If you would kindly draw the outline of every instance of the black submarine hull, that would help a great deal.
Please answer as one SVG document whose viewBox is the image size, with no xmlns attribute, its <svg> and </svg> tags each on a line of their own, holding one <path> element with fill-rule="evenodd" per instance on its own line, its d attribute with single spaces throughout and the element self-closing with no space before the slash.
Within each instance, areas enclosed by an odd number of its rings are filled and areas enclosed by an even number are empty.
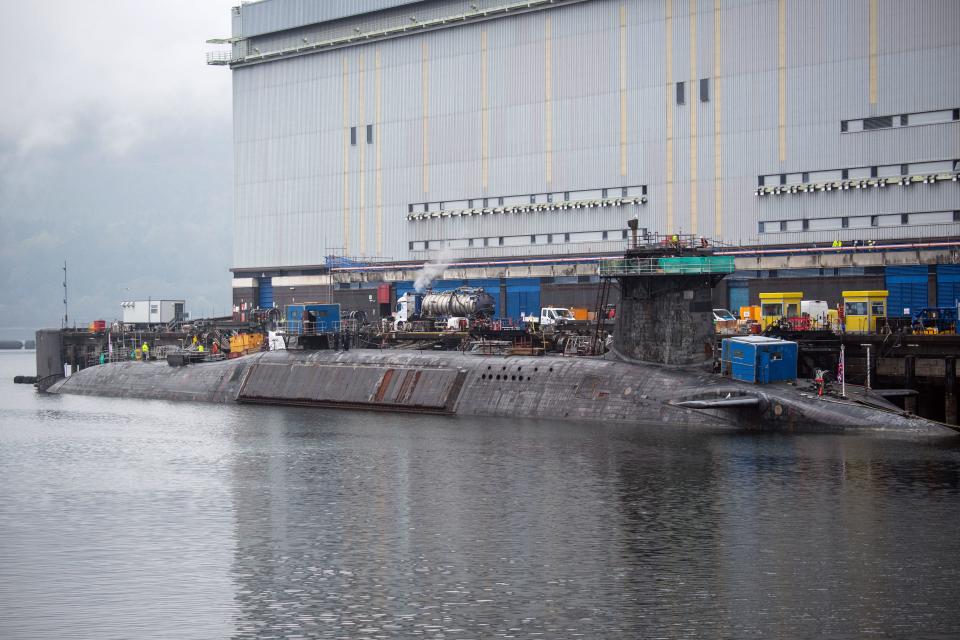
<svg viewBox="0 0 960 640">
<path fill-rule="evenodd" d="M 123 362 L 90 367 L 56 383 L 47 390 L 52 393 L 186 401 L 290 405 L 479 416 L 617 422 L 823 432 L 863 429 L 947 435 L 954 433 L 942 424 L 897 412 L 894 407 L 872 407 L 837 399 L 821 399 L 790 384 L 758 386 L 732 381 L 693 367 L 677 367 L 588 358 L 476 356 L 450 352 L 431 352 L 356 350 L 343 352 L 325 351 L 270 351 L 235 359 L 172 367 L 163 362 Z"/>
</svg>

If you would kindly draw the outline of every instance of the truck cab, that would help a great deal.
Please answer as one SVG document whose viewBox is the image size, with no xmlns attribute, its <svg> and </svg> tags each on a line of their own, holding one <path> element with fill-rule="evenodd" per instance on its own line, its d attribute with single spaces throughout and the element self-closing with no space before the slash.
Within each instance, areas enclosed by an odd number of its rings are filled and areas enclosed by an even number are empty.
<svg viewBox="0 0 960 640">
<path fill-rule="evenodd" d="M 523 321 L 528 324 L 539 325 L 540 329 L 550 326 L 557 326 L 575 321 L 574 315 L 568 308 L 554 307 L 544 307 L 541 308 L 539 317 L 535 316 L 527 316 L 523 317 Z"/>
<path fill-rule="evenodd" d="M 398 298 L 394 313 L 394 321 L 393 328 L 397 331 L 403 331 L 408 328 L 413 320 L 419 319 L 423 296 L 411 291 Z"/>
</svg>

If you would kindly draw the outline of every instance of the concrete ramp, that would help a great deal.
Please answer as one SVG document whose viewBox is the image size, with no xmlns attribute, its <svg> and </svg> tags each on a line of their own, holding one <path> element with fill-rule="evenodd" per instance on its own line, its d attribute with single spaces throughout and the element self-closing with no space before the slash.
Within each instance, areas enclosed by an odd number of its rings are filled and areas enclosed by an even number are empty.
<svg viewBox="0 0 960 640">
<path fill-rule="evenodd" d="M 414 368 L 371 366 L 332 363 L 274 364 L 261 362 L 252 366 L 237 396 L 237 401 L 249 403 L 360 408 L 433 413 L 452 413 L 466 376 L 465 372 L 448 368 Z"/>
</svg>

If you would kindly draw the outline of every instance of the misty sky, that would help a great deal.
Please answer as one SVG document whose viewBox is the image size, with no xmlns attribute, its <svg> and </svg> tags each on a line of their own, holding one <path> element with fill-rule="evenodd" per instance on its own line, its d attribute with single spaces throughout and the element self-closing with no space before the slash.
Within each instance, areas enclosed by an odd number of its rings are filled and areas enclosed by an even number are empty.
<svg viewBox="0 0 960 640">
<path fill-rule="evenodd" d="M 36 327 L 58 327 L 63 314 L 61 264 L 68 262 L 70 324 L 119 317 L 122 299 L 185 298 L 192 316 L 229 313 L 232 203 L 232 140 L 230 71 L 225 67 L 206 66 L 207 38 L 230 35 L 230 8 L 237 0 L 169 0 L 159 3 L 114 0 L 28 1 L 0 0 L 0 78 L 3 98 L 0 102 L 0 338 L 27 339 Z"/>
</svg>

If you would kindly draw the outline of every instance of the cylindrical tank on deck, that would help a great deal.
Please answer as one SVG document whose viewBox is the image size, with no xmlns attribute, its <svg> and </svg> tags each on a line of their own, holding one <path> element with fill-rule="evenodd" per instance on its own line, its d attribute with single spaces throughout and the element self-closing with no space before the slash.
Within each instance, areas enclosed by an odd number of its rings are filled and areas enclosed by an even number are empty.
<svg viewBox="0 0 960 640">
<path fill-rule="evenodd" d="M 421 309 L 423 315 L 429 317 L 451 316 L 466 317 L 489 316 L 493 315 L 495 302 L 493 297 L 480 288 L 461 287 L 450 291 L 429 293 L 424 296 Z"/>
</svg>

